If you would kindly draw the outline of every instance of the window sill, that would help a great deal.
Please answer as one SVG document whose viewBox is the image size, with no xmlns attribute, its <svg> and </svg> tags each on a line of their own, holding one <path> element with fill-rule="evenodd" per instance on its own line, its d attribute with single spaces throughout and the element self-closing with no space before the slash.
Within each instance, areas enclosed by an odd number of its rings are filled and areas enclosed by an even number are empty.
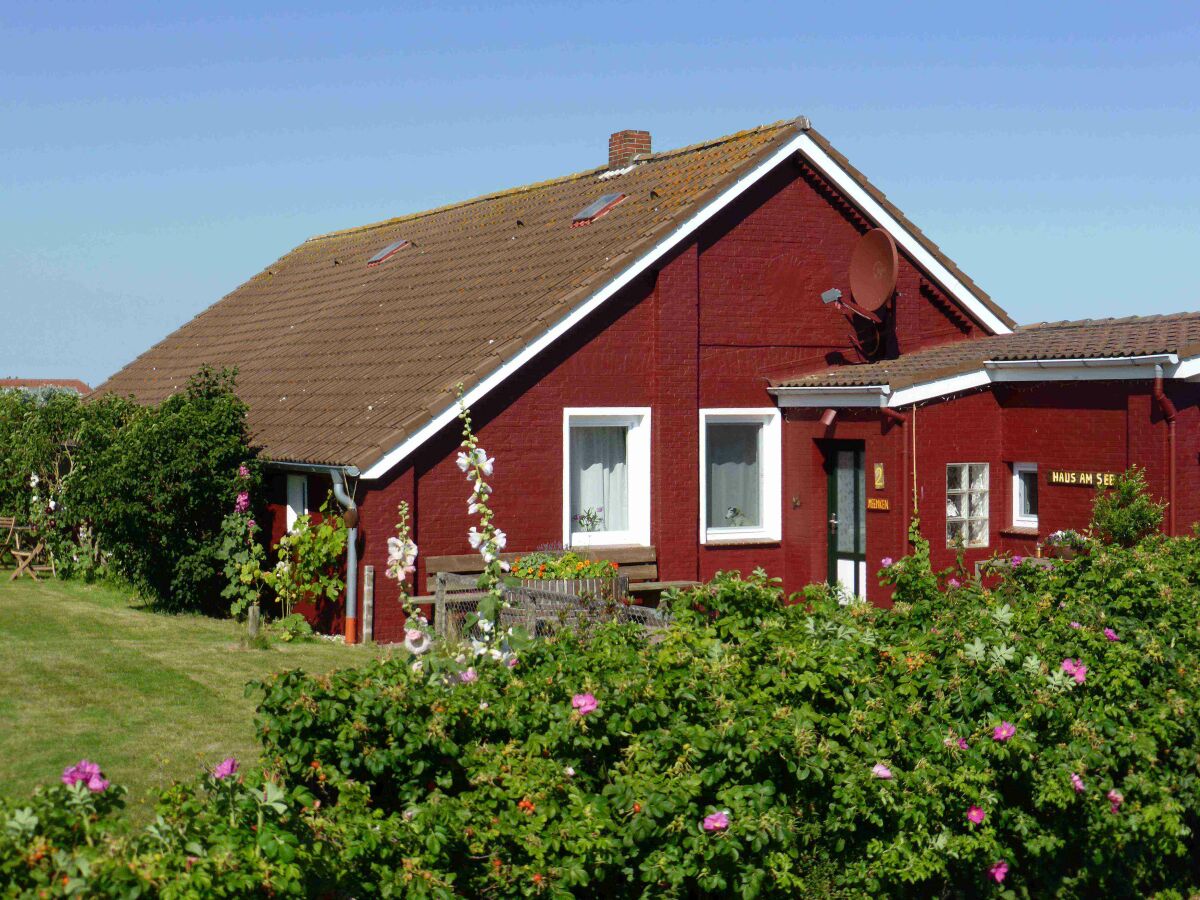
<svg viewBox="0 0 1200 900">
<path fill-rule="evenodd" d="M 1039 535 L 1039 529 L 1035 527 L 1009 526 L 1010 527 L 1001 528 L 999 532 L 1000 536 L 1005 537 L 1012 537 L 1037 538 Z"/>
<path fill-rule="evenodd" d="M 747 537 L 743 538 L 730 537 L 726 538 L 710 538 L 702 542 L 703 547 L 734 547 L 739 546 L 748 547 L 777 546 L 781 544 L 781 540 L 777 538 L 765 537 Z"/>
</svg>

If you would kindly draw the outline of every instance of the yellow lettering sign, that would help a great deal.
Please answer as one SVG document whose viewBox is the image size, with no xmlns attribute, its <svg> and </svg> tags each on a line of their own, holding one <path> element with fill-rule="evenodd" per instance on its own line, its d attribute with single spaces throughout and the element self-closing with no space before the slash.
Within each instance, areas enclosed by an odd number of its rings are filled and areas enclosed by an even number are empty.
<svg viewBox="0 0 1200 900">
<path fill-rule="evenodd" d="M 1097 471 L 1049 470 L 1047 477 L 1047 482 L 1052 485 L 1068 485 L 1090 487 L 1112 487 L 1115 483 L 1116 473 Z"/>
<path fill-rule="evenodd" d="M 888 498 L 867 498 L 867 509 L 869 510 L 888 511 L 890 508 Z"/>
</svg>

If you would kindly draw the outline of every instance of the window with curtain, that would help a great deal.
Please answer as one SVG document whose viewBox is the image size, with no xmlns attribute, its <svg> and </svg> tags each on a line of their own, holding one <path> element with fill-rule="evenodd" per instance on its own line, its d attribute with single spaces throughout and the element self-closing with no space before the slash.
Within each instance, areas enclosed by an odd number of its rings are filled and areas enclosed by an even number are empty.
<svg viewBox="0 0 1200 900">
<path fill-rule="evenodd" d="M 763 424 L 748 422 L 710 423 L 706 427 L 707 501 L 707 527 L 712 528 L 760 528 L 762 524 L 762 509 L 761 457 Z"/>
<path fill-rule="evenodd" d="M 700 521 L 701 541 L 708 542 L 778 541 L 781 535 L 782 435 L 781 419 L 777 408 L 700 409 Z"/>
<path fill-rule="evenodd" d="M 1013 525 L 1017 527 L 1038 528 L 1038 492 L 1037 465 L 1030 463 L 1013 463 Z"/>
<path fill-rule="evenodd" d="M 629 501 L 629 427 L 620 425 L 571 425 L 570 430 L 569 469 L 571 532 L 577 533 L 627 531 L 630 526 Z"/>
</svg>

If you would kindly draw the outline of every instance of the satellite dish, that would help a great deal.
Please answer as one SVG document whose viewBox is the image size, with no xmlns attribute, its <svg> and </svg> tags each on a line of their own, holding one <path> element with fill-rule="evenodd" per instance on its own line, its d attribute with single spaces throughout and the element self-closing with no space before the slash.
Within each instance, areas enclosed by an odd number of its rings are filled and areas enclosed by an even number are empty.
<svg viewBox="0 0 1200 900">
<path fill-rule="evenodd" d="M 889 233 L 880 228 L 875 228 L 863 234 L 852 253 L 849 277 L 851 290 L 855 304 L 865 310 L 877 310 L 890 299 L 895 290 L 898 272 L 898 256 L 895 244 Z"/>
</svg>

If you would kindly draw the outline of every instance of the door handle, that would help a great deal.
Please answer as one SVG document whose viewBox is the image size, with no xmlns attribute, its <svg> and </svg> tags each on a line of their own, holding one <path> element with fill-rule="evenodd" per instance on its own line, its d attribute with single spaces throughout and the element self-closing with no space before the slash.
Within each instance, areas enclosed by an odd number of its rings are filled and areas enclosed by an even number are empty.
<svg viewBox="0 0 1200 900">
<path fill-rule="evenodd" d="M 838 529 L 838 518 L 836 513 L 833 513 L 828 521 L 829 529 L 832 532 L 836 532 Z"/>
</svg>

